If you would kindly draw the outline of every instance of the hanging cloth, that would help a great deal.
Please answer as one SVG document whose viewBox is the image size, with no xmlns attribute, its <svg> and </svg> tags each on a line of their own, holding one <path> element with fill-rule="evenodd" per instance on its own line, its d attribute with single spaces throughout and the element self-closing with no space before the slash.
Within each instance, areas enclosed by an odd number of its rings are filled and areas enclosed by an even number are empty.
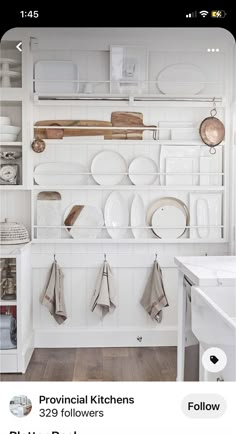
<svg viewBox="0 0 236 434">
<path fill-rule="evenodd" d="M 46 288 L 43 292 L 40 298 L 41 304 L 47 307 L 50 313 L 54 318 L 58 324 L 62 324 L 67 318 L 64 298 L 63 277 L 63 273 L 56 260 L 54 261 L 51 268 L 48 282 Z"/>
<path fill-rule="evenodd" d="M 108 312 L 112 313 L 116 307 L 116 289 L 114 275 L 109 263 L 105 260 L 101 268 L 96 282 L 95 289 L 92 296 L 91 303 L 91 311 L 97 313 L 101 318 L 105 316 Z"/>
<path fill-rule="evenodd" d="M 162 272 L 160 266 L 155 259 L 152 270 L 145 287 L 143 295 L 140 301 L 141 304 L 147 312 L 151 317 L 153 319 L 157 321 L 157 322 L 161 322 L 162 318 L 162 308 L 169 306 L 168 301 L 165 293 L 162 276 Z"/>
</svg>

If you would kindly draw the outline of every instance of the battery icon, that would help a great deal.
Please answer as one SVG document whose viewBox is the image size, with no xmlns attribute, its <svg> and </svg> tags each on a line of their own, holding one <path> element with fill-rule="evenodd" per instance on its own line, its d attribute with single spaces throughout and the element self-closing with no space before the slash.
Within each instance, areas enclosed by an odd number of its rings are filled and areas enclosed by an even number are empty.
<svg viewBox="0 0 236 434">
<path fill-rule="evenodd" d="M 226 12 L 223 10 L 215 10 L 211 11 L 211 17 L 214 18 L 224 18 L 226 16 Z"/>
</svg>

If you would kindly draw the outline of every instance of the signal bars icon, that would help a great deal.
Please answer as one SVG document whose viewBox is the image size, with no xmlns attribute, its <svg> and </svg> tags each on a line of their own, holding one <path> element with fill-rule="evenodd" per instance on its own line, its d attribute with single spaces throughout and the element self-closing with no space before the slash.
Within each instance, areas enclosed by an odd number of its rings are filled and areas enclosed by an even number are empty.
<svg viewBox="0 0 236 434">
<path fill-rule="evenodd" d="M 197 11 L 193 11 L 195 12 L 192 12 L 188 14 L 186 14 L 186 18 L 197 18 Z"/>
</svg>

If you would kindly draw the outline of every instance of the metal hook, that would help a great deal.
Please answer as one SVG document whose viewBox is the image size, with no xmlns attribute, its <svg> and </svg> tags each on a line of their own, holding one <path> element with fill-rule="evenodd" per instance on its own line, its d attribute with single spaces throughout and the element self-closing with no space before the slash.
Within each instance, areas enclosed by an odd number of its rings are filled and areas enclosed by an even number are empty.
<svg viewBox="0 0 236 434">
<path fill-rule="evenodd" d="M 157 252 L 155 255 L 155 262 L 157 262 Z"/>
<path fill-rule="evenodd" d="M 106 253 L 104 253 L 104 262 L 108 261 L 106 259 Z"/>
<path fill-rule="evenodd" d="M 213 97 L 213 102 L 212 100 L 213 104 L 213 107 L 211 111 L 210 110 L 211 117 L 215 117 L 217 115 L 217 111 L 216 106 L 215 97 Z"/>
<path fill-rule="evenodd" d="M 56 254 L 54 252 L 54 261 L 56 261 Z"/>
</svg>

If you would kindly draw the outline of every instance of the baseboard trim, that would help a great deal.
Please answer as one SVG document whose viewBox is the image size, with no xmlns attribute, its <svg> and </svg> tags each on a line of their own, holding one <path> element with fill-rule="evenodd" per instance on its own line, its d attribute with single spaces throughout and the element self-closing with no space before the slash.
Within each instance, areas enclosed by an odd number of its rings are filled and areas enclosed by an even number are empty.
<svg viewBox="0 0 236 434">
<path fill-rule="evenodd" d="M 149 329 L 144 330 L 125 328 L 121 330 L 114 329 L 104 330 L 91 329 L 89 330 L 73 328 L 67 329 L 57 329 L 53 330 L 45 329 L 35 329 L 35 348 L 71 348 L 76 347 L 80 348 L 97 347 L 129 347 L 162 346 L 177 346 L 177 332 L 176 327 L 163 327 L 157 330 Z"/>
</svg>

